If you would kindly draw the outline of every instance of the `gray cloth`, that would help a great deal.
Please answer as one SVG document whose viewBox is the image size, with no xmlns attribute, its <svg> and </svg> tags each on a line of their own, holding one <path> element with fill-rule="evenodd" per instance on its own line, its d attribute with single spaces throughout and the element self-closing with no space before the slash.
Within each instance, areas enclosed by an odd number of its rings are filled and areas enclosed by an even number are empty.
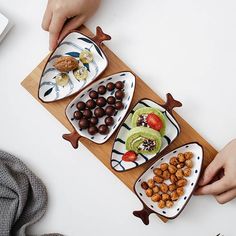
<svg viewBox="0 0 236 236">
<path fill-rule="evenodd" d="M 17 158 L 5 152 L 0 150 L 0 236 L 26 236 L 26 229 L 31 225 L 38 221 L 45 214 L 47 206 L 47 192 L 46 188 L 40 179 L 31 172 L 24 163 Z M 57 234 L 50 234 L 53 235 L 59 235 Z"/>
</svg>

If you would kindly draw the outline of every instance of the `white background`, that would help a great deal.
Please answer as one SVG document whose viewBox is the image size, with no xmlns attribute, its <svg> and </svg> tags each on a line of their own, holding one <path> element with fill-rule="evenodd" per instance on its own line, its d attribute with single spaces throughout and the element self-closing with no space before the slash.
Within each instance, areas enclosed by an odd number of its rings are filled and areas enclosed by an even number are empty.
<svg viewBox="0 0 236 236">
<path fill-rule="evenodd" d="M 86 235 L 171 235 L 189 235 L 214 236 L 219 233 L 229 236 L 234 234 L 236 200 L 224 205 L 217 204 L 213 197 L 193 197 L 183 212 L 177 219 L 164 224 L 154 214 L 150 218 L 150 226 L 144 226 L 139 219 L 132 216 L 132 211 L 141 208 L 141 204 L 135 195 L 100 163 L 92 154 L 81 145 L 78 150 L 73 150 L 60 136 L 68 131 L 41 106 L 20 86 L 20 82 L 27 76 L 48 53 L 48 34 L 40 29 L 41 22 L 46 2 L 41 0 L 0 0 L 0 11 L 5 14 L 14 22 L 15 26 L 7 37 L 0 45 L 0 148 L 19 156 L 44 182 L 48 189 L 49 197 L 48 211 L 42 220 L 30 230 L 35 233 L 59 232 L 69 236 Z M 163 98 L 168 91 L 185 104 L 178 112 L 214 146 L 219 150 L 229 141 L 236 137 L 236 109 L 235 105 L 236 95 L 235 69 L 236 55 L 236 3 L 232 0 L 178 0 L 147 0 L 143 1 L 131 0 L 104 0 L 98 12 L 86 25 L 94 31 L 98 24 L 114 38 L 106 44 Z"/>
</svg>

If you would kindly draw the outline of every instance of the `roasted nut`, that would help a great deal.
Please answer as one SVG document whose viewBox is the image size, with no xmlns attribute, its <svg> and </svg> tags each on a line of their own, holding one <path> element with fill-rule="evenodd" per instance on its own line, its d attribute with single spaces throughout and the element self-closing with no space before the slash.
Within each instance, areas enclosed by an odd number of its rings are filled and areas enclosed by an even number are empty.
<svg viewBox="0 0 236 236">
<path fill-rule="evenodd" d="M 143 182 L 142 181 L 141 186 L 144 190 L 147 190 L 149 188 L 147 182 Z"/>
<path fill-rule="evenodd" d="M 177 163 L 177 168 L 180 169 L 184 167 L 185 165 L 185 163 L 179 163 L 178 165 Z"/>
<path fill-rule="evenodd" d="M 170 177 L 170 172 L 168 170 L 164 170 L 166 171 L 163 171 L 162 177 L 166 180 L 168 180 Z"/>
<path fill-rule="evenodd" d="M 161 200 L 161 195 L 157 193 L 156 193 L 152 195 L 151 199 L 153 202 L 157 202 Z"/>
<path fill-rule="evenodd" d="M 67 72 L 77 69 L 79 65 L 78 61 L 74 58 L 70 56 L 62 56 L 58 58 L 53 65 L 55 68 L 61 72 Z"/>
<path fill-rule="evenodd" d="M 178 195 L 178 196 L 182 196 L 184 193 L 184 188 L 182 187 L 180 187 L 176 189 L 176 191 Z"/>
<path fill-rule="evenodd" d="M 168 187 L 170 192 L 174 192 L 172 191 L 176 190 L 177 186 L 174 184 L 170 184 Z"/>
<path fill-rule="evenodd" d="M 169 164 L 168 169 L 171 174 L 174 174 L 177 170 L 177 169 L 174 165 L 170 165 Z"/>
<path fill-rule="evenodd" d="M 167 208 L 171 208 L 174 204 L 173 201 L 169 200 L 166 201 L 166 206 Z"/>
<path fill-rule="evenodd" d="M 165 208 L 165 201 L 161 200 L 158 202 L 158 207 L 162 209 Z"/>
<path fill-rule="evenodd" d="M 160 165 L 160 169 L 163 171 L 167 170 L 168 168 L 168 164 L 167 163 L 163 163 Z"/>
<path fill-rule="evenodd" d="M 175 191 L 171 193 L 171 200 L 173 201 L 177 201 L 179 197 L 178 193 L 176 192 L 178 191 Z"/>
<path fill-rule="evenodd" d="M 145 191 L 147 196 L 147 197 L 151 197 L 153 194 L 153 190 L 149 188 Z"/>
<path fill-rule="evenodd" d="M 176 157 L 172 157 L 169 162 L 170 164 L 175 166 L 179 163 L 177 158 Z"/>
<path fill-rule="evenodd" d="M 155 168 L 153 171 L 155 175 L 162 177 L 162 170 L 159 168 Z"/>
<path fill-rule="evenodd" d="M 147 182 L 147 183 L 149 187 L 150 188 L 151 188 L 155 187 L 155 183 L 153 179 L 149 179 Z"/>
<path fill-rule="evenodd" d="M 158 193 L 160 190 L 158 186 L 156 186 L 152 189 L 153 191 L 153 193 Z"/>
<path fill-rule="evenodd" d="M 184 155 L 186 160 L 188 160 L 192 158 L 193 157 L 193 153 L 191 152 L 185 152 Z"/>
<path fill-rule="evenodd" d="M 163 178 L 162 178 L 158 176 L 154 176 L 153 179 L 156 183 L 162 183 L 164 181 Z"/>
<path fill-rule="evenodd" d="M 187 182 L 187 180 L 183 178 L 183 179 L 178 180 L 176 183 L 177 186 L 180 187 L 186 186 Z"/>
<path fill-rule="evenodd" d="M 185 163 L 187 167 L 192 168 L 193 166 L 193 161 L 191 160 L 186 160 Z"/>
<path fill-rule="evenodd" d="M 184 175 L 183 172 L 183 170 L 182 169 L 178 169 L 175 174 L 178 179 L 182 179 Z"/>
<path fill-rule="evenodd" d="M 170 199 L 170 195 L 166 193 L 163 193 L 161 196 L 163 201 L 169 200 Z"/>
<path fill-rule="evenodd" d="M 160 186 L 160 190 L 164 193 L 167 193 L 168 191 L 168 185 L 164 183 L 163 182 Z"/>
<path fill-rule="evenodd" d="M 170 178 L 170 182 L 173 184 L 177 182 L 178 180 L 176 176 L 175 175 L 171 175 Z"/>
<path fill-rule="evenodd" d="M 185 162 L 185 157 L 183 153 L 179 153 L 177 156 L 179 162 Z"/>
<path fill-rule="evenodd" d="M 191 169 L 189 168 L 185 168 L 183 171 L 183 173 L 185 177 L 189 177 L 191 174 Z"/>
</svg>

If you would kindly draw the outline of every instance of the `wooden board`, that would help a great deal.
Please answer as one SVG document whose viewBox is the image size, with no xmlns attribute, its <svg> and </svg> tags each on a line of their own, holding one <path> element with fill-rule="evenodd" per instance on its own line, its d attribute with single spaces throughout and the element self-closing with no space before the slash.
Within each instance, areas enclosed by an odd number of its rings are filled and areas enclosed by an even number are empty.
<svg viewBox="0 0 236 236">
<path fill-rule="evenodd" d="M 47 59 L 47 56 L 25 79 L 22 83 L 22 86 L 57 119 L 72 133 L 73 129 L 65 115 L 65 109 L 66 107 L 74 97 L 74 96 L 52 103 L 42 103 L 38 98 L 38 87 L 41 74 Z M 111 172 L 115 175 L 132 191 L 134 183 L 144 170 L 148 168 L 152 164 L 154 160 L 139 167 L 123 173 L 117 172 L 112 169 L 110 165 L 110 156 L 115 135 L 113 135 L 105 144 L 101 145 L 96 144 L 86 139 L 82 138 L 81 141 Z M 176 148 L 177 147 L 189 142 L 196 141 L 202 145 L 204 149 L 204 168 L 211 162 L 217 153 L 217 151 L 202 137 L 182 118 L 178 114 L 174 112 L 174 114 L 181 127 L 181 134 L 167 149 L 164 154 Z M 131 106 L 131 108 L 140 99 L 144 97 L 149 98 L 157 102 L 162 104 L 163 100 L 149 87 L 145 83 L 143 80 L 136 75 L 136 88 Z M 108 58 L 109 65 L 105 72 L 100 76 L 105 77 L 111 74 L 126 70 L 131 71 L 129 67 L 122 62 L 113 52 L 104 45 L 103 44 L 103 49 Z M 81 27 L 79 31 L 91 37 L 93 35 L 86 27 Z M 160 218 L 165 222 L 168 221 L 164 218 Z M 70 145 L 69 143 L 65 141 L 65 145 Z"/>
</svg>

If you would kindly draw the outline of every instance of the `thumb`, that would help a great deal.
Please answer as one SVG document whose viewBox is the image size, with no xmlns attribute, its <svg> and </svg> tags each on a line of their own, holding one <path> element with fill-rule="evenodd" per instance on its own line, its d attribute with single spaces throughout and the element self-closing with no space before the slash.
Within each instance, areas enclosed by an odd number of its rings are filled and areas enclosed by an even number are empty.
<svg viewBox="0 0 236 236">
<path fill-rule="evenodd" d="M 221 154 L 220 153 L 216 155 L 216 156 L 213 160 L 208 166 L 205 170 L 198 183 L 199 186 L 203 186 L 209 183 L 215 176 L 218 172 L 223 166 L 223 163 Z"/>
</svg>

